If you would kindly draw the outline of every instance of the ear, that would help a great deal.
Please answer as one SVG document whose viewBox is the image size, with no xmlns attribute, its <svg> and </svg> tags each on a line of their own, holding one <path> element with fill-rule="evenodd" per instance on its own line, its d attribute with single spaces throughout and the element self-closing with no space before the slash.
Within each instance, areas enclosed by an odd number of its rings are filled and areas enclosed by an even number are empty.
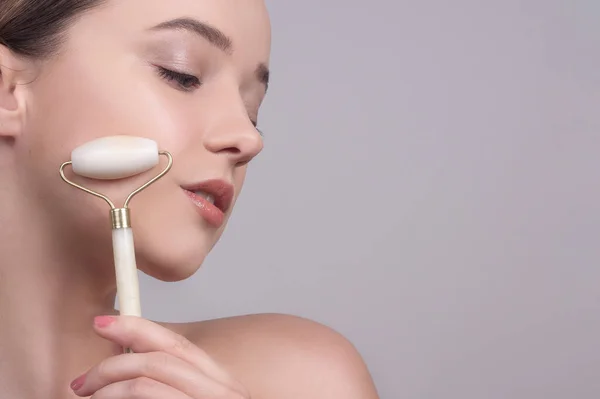
<svg viewBox="0 0 600 399">
<path fill-rule="evenodd" d="M 25 106 L 24 97 L 21 92 L 26 89 L 22 86 L 27 83 L 26 75 L 31 75 L 28 66 L 28 62 L 22 58 L 17 56 L 4 46 L 0 44 L 0 140 L 4 137 L 13 138 L 21 134 Z"/>
</svg>

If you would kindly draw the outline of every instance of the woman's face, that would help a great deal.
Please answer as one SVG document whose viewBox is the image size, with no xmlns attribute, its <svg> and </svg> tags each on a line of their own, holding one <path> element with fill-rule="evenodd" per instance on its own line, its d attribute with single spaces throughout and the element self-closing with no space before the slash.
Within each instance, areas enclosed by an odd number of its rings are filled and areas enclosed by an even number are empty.
<svg viewBox="0 0 600 399">
<path fill-rule="evenodd" d="M 247 165 L 262 149 L 261 135 L 254 125 L 265 93 L 270 49 L 270 26 L 265 6 L 261 0 L 113 0 L 80 18 L 68 31 L 67 39 L 59 54 L 43 64 L 36 79 L 22 88 L 25 105 L 22 133 L 15 141 L 14 150 L 21 193 L 44 212 L 48 228 L 69 234 L 73 249 L 90 248 L 86 243 L 92 243 L 102 258 L 107 254 L 111 256 L 108 205 L 101 200 L 70 187 L 60 180 L 58 170 L 61 163 L 70 159 L 70 153 L 75 147 L 99 137 L 115 135 L 131 135 L 151 138 L 174 156 L 174 166 L 166 176 L 134 198 L 130 203 L 139 269 L 160 279 L 172 281 L 184 278 L 195 272 L 220 236 L 244 181 Z M 136 177 L 114 182 L 93 181 L 70 175 L 74 180 L 110 196 L 119 207 L 128 193 L 157 173 L 157 169 Z M 202 212 L 202 201 L 193 200 L 185 189 L 212 180 L 222 181 L 204 189 L 216 198 L 216 205 L 222 207 L 230 185 L 232 200 L 221 223 L 218 212 Z"/>
</svg>

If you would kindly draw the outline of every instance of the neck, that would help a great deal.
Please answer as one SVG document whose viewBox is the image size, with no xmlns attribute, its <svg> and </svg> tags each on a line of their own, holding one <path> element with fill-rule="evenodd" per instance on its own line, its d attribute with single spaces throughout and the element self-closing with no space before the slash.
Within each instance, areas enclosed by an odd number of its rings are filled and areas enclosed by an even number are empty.
<svg viewBox="0 0 600 399">
<path fill-rule="evenodd" d="M 0 214 L 0 317 L 0 384 L 3 396 L 16 398 L 53 397 L 65 397 L 69 382 L 98 361 L 118 351 L 115 345 L 100 338 L 92 331 L 93 316 L 105 314 L 116 314 L 114 307 L 116 288 L 114 284 L 114 273 L 110 256 L 89 256 L 94 252 L 83 247 L 73 238 L 44 228 L 43 212 L 31 212 L 35 207 L 23 205 L 22 201 L 5 201 L 0 195 L 1 203 L 8 204 Z"/>
</svg>

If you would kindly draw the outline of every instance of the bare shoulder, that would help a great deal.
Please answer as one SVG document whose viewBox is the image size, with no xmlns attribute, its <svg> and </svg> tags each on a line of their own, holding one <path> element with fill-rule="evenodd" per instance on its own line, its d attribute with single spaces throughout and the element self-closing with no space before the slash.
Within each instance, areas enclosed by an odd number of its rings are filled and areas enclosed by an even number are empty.
<svg viewBox="0 0 600 399">
<path fill-rule="evenodd" d="M 182 332 L 193 342 L 203 349 L 241 382 L 252 394 L 254 399 L 284 398 L 289 399 L 327 399 L 331 398 L 360 399 L 378 399 L 377 393 L 370 374 L 361 356 L 351 342 L 327 326 L 299 317 L 280 314 L 259 314 L 219 319 L 187 324 Z"/>
</svg>

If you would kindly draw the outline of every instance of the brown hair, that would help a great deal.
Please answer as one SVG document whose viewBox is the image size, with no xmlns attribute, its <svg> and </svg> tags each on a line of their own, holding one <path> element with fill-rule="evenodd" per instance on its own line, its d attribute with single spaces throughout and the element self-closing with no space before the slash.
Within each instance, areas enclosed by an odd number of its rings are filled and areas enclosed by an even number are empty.
<svg viewBox="0 0 600 399">
<path fill-rule="evenodd" d="M 33 58 L 43 58 L 51 55 L 58 50 L 64 39 L 64 34 L 67 29 L 81 14 L 94 8 L 106 2 L 106 0 L 0 0 L 0 45 L 4 45 L 16 54 Z"/>
</svg>

